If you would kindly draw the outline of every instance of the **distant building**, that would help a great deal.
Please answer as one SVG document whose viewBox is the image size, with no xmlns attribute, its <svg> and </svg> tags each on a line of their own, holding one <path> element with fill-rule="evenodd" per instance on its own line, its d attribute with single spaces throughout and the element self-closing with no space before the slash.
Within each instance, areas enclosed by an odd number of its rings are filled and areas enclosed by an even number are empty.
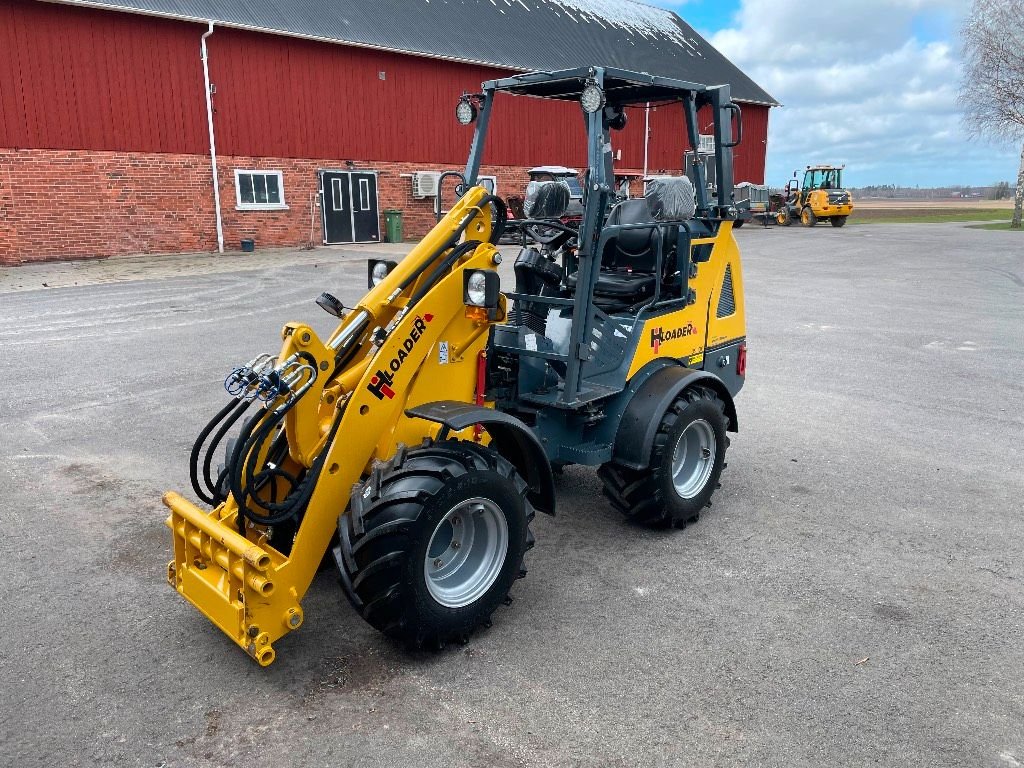
<svg viewBox="0 0 1024 768">
<path fill-rule="evenodd" d="M 729 82 L 744 111 L 744 141 L 736 151 L 736 181 L 763 182 L 768 115 L 774 100 L 673 13 L 626 0 L 618 4 L 585 0 L 467 0 L 458 3 L 421 0 L 334 0 L 317 5 L 274 0 L 109 0 L 0 0 L 0 264 L 145 252 L 209 251 L 218 248 L 201 37 L 206 36 L 224 241 L 230 250 L 249 237 L 262 247 L 379 240 L 383 209 L 404 209 L 407 234 L 420 235 L 433 223 L 432 172 L 462 168 L 472 133 L 454 121 L 454 105 L 464 91 L 476 92 L 483 80 L 517 71 L 603 64 L 713 84 Z M 522 190 L 530 167 L 543 164 L 586 165 L 582 119 L 576 105 L 520 99 L 498 103 L 484 168 L 503 197 Z M 682 110 L 663 106 L 650 112 L 649 169 L 682 172 Z M 630 110 L 630 124 L 616 139 L 618 168 L 639 169 L 644 159 L 644 109 Z"/>
</svg>

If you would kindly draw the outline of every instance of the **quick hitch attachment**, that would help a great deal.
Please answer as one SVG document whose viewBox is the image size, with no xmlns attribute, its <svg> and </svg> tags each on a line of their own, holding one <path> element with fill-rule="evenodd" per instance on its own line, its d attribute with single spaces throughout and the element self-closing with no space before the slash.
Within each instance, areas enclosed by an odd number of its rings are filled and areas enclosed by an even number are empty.
<svg viewBox="0 0 1024 768">
<path fill-rule="evenodd" d="M 234 368 L 230 374 L 225 378 L 224 387 L 230 396 L 236 399 L 250 401 L 256 399 L 261 376 L 275 368 L 277 358 L 267 353 L 262 353 L 245 365 Z"/>
<path fill-rule="evenodd" d="M 292 403 L 307 392 L 317 379 L 318 372 L 316 367 L 307 360 L 309 356 L 303 353 L 296 353 L 278 366 L 276 357 L 265 353 L 259 355 L 247 364 L 234 368 L 224 381 L 224 386 L 229 395 L 238 400 L 250 402 L 258 400 L 268 407 L 281 399 L 286 404 Z"/>
</svg>

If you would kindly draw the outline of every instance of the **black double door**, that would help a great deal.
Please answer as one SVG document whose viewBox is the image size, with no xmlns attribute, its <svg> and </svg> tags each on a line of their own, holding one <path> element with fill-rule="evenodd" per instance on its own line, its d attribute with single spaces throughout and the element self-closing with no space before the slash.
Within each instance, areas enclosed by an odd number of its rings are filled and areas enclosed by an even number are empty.
<svg viewBox="0 0 1024 768">
<path fill-rule="evenodd" d="M 325 244 L 330 244 L 380 241 L 380 232 L 376 173 L 361 171 L 325 171 L 320 171 L 321 202 Z"/>
</svg>

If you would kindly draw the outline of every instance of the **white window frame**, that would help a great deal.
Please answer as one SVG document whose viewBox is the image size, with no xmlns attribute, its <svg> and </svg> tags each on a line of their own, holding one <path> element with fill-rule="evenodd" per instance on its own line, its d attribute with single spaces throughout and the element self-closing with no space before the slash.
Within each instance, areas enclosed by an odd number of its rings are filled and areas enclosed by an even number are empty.
<svg viewBox="0 0 1024 768">
<path fill-rule="evenodd" d="M 330 179 L 332 200 L 332 210 L 335 212 L 340 212 L 344 211 L 342 188 L 342 179 L 339 177 L 334 177 Z"/>
<path fill-rule="evenodd" d="M 236 197 L 236 210 L 245 211 L 264 211 L 287 210 L 283 177 L 283 172 L 279 170 L 247 169 L 234 169 Z M 240 179 L 242 175 L 276 176 L 281 199 L 280 203 L 247 203 L 242 201 Z"/>
<path fill-rule="evenodd" d="M 358 180 L 359 192 L 359 206 L 358 210 L 363 211 L 367 211 L 371 210 L 370 199 L 370 194 L 369 179 L 365 178 L 361 178 Z"/>
</svg>

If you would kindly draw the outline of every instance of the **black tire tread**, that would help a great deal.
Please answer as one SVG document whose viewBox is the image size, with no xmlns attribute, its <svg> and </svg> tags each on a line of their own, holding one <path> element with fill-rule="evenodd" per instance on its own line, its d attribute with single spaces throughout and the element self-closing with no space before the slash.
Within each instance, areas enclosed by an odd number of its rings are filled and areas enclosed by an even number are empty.
<svg viewBox="0 0 1024 768">
<path fill-rule="evenodd" d="M 603 485 L 603 495 L 630 521 L 642 526 L 654 528 L 682 528 L 699 520 L 699 510 L 683 516 L 674 515 L 667 505 L 661 488 L 660 465 L 669 434 L 688 405 L 703 399 L 711 401 L 720 413 L 722 419 L 726 419 L 724 403 L 714 391 L 705 387 L 696 386 L 685 390 L 670 406 L 662 418 L 654 440 L 649 467 L 643 470 L 637 470 L 612 463 L 606 463 L 597 470 Z M 724 454 L 729 442 L 727 437 L 722 446 L 722 470 L 728 465 L 724 461 Z M 717 477 L 713 481 L 717 488 Z M 709 500 L 704 506 L 710 506 Z"/>
<path fill-rule="evenodd" d="M 536 513 L 527 498 L 528 486 L 509 462 L 492 449 L 469 442 L 425 440 L 421 446 L 406 450 L 402 447 L 391 460 L 377 465 L 366 480 L 353 489 L 349 511 L 339 517 L 341 552 L 336 559 L 343 572 L 341 582 L 352 604 L 368 623 L 389 636 L 416 648 L 440 649 L 450 642 L 464 642 L 478 627 L 491 625 L 489 612 L 472 626 L 462 626 L 439 632 L 410 626 L 406 616 L 403 600 L 410 587 L 406 582 L 405 565 L 414 545 L 413 535 L 425 505 L 445 488 L 446 481 L 476 470 L 490 469 L 510 480 L 523 500 L 527 523 L 524 552 L 533 548 L 535 540 L 530 527 Z M 527 574 L 521 556 L 512 582 Z M 506 590 L 500 602 L 511 603 Z"/>
</svg>

